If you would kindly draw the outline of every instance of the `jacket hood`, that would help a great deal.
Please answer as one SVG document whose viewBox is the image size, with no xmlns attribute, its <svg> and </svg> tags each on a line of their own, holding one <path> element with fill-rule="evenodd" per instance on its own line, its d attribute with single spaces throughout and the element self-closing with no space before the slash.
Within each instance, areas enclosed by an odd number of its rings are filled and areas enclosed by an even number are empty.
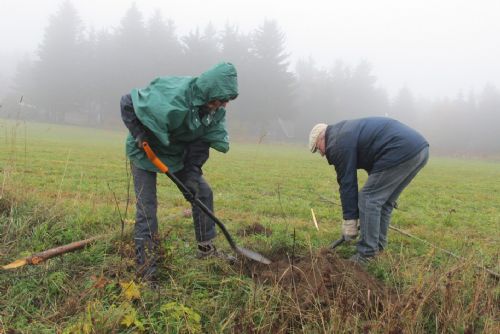
<svg viewBox="0 0 500 334">
<path fill-rule="evenodd" d="M 234 100 L 238 95 L 238 86 L 236 69 L 232 63 L 224 62 L 216 65 L 199 76 L 195 79 L 193 87 L 193 106 L 201 106 L 213 100 Z"/>
</svg>

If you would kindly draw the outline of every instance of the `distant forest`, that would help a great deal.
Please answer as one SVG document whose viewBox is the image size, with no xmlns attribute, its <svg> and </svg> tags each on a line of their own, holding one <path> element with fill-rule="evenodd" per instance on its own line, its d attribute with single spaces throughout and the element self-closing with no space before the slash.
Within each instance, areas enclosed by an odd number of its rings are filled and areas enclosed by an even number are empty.
<svg viewBox="0 0 500 334">
<path fill-rule="evenodd" d="M 238 69 L 240 96 L 228 106 L 228 125 L 232 138 L 265 141 L 289 141 L 305 143 L 310 129 L 317 122 L 333 123 L 345 119 L 369 116 L 387 116 L 398 119 L 420 130 L 429 140 L 434 151 L 449 154 L 500 154 L 500 90 L 486 83 L 481 92 L 458 92 L 455 98 L 434 100 L 416 99 L 408 88 L 403 87 L 394 98 L 390 98 L 385 90 L 377 85 L 369 62 L 351 65 L 338 60 L 332 68 L 319 68 L 312 58 L 298 61 L 294 69 L 290 69 L 290 54 L 286 52 L 286 37 L 276 21 L 266 19 L 255 30 L 243 34 L 236 25 L 228 25 L 219 32 L 211 24 L 203 28 L 195 27 L 185 36 L 177 36 L 174 21 L 165 19 L 159 11 L 146 20 L 137 5 L 131 5 L 117 28 L 95 31 L 85 27 L 71 1 L 65 1 L 50 19 L 35 59 L 25 59 L 19 61 L 11 92 L 0 104 L 0 117 L 111 128 L 123 127 L 119 114 L 119 101 L 121 96 L 136 87 L 144 87 L 156 77 L 170 75 L 197 76 L 220 61 L 231 61 Z"/>
</svg>

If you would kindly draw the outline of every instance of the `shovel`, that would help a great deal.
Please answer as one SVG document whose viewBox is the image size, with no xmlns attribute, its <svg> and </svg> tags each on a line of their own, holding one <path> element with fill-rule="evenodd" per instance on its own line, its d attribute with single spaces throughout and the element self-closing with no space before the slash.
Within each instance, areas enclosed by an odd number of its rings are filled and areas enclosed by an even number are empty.
<svg viewBox="0 0 500 334">
<path fill-rule="evenodd" d="M 333 250 L 342 244 L 347 241 L 351 241 L 352 240 L 351 238 L 347 239 L 346 239 L 344 235 L 342 235 L 341 238 L 333 242 L 329 247 L 329 248 Z M 359 225 L 358 228 L 358 232 L 360 228 L 360 226 Z"/>
<path fill-rule="evenodd" d="M 341 238 L 333 242 L 329 247 L 329 248 L 333 250 L 334 249 L 346 241 L 346 240 L 343 235 Z"/>
<path fill-rule="evenodd" d="M 262 255 L 256 252 L 236 245 L 236 244 L 224 225 L 213 213 L 210 209 L 191 193 L 187 187 L 174 175 L 170 172 L 168 168 L 156 155 L 152 150 L 148 143 L 144 141 L 142 145 L 144 150 L 146 153 L 148 158 L 160 171 L 168 176 L 182 191 L 188 195 L 188 201 L 193 205 L 195 205 L 199 208 L 215 222 L 219 227 L 233 250 L 237 253 L 252 260 L 265 264 L 269 264 L 272 262 Z"/>
</svg>

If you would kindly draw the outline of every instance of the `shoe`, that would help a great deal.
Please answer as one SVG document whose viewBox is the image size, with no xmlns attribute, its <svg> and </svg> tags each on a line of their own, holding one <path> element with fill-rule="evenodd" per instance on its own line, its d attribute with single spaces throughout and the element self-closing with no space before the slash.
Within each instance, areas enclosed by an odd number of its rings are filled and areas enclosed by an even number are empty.
<svg viewBox="0 0 500 334">
<path fill-rule="evenodd" d="M 373 259 L 373 257 L 366 257 L 358 253 L 355 254 L 349 258 L 349 261 L 356 263 L 360 265 L 365 266 L 369 264 Z"/>
<path fill-rule="evenodd" d="M 206 242 L 202 242 L 198 244 L 198 248 L 196 257 L 199 259 L 205 259 L 210 258 L 212 257 L 221 259 L 232 264 L 236 263 L 237 260 L 236 257 L 218 250 L 217 249 L 212 243 L 213 242 L 210 241 Z"/>
</svg>

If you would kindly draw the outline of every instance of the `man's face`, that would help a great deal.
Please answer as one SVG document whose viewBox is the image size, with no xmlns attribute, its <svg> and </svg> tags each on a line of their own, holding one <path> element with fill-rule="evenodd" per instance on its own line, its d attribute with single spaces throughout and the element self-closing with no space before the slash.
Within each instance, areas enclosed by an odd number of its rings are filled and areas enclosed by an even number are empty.
<svg viewBox="0 0 500 334">
<path fill-rule="evenodd" d="M 215 111 L 221 107 L 223 107 L 225 108 L 228 103 L 228 101 L 225 101 L 215 100 L 207 103 L 206 106 L 210 112 L 211 112 Z"/>
<path fill-rule="evenodd" d="M 324 132 L 319 135 L 319 136 L 316 143 L 316 147 L 322 157 L 324 156 L 326 152 L 325 143 L 325 134 Z"/>
</svg>

